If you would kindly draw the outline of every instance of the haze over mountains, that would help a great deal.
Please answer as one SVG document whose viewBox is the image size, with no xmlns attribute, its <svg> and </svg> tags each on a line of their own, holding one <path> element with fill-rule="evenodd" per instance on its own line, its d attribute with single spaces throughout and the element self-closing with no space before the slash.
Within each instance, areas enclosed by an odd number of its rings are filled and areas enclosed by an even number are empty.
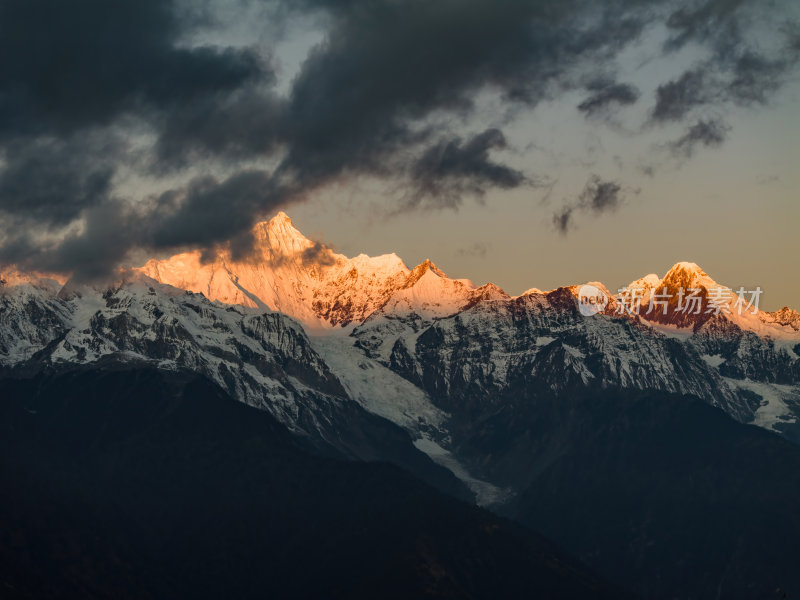
<svg viewBox="0 0 800 600">
<path fill-rule="evenodd" d="M 259 410 L 307 452 L 337 461 L 392 463 L 448 496 L 448 501 L 476 503 L 545 534 L 605 577 L 648 597 L 767 597 L 777 589 L 800 589 L 795 567 L 800 539 L 796 502 L 800 497 L 800 318 L 794 310 L 738 312 L 735 292 L 720 311 L 711 310 L 718 283 L 694 263 L 678 263 L 663 277 L 648 275 L 627 286 L 642 296 L 639 311 L 620 310 L 621 299 L 608 292 L 608 304 L 598 315 L 584 316 L 579 309 L 580 285 L 510 296 L 496 286 L 449 278 L 429 260 L 411 269 L 396 255 L 346 258 L 304 237 L 282 213 L 255 228 L 256 255 L 236 261 L 228 251 L 212 256 L 192 252 L 152 261 L 105 284 L 64 283 L 8 269 L 0 276 L 0 381 L 22 408 L 11 429 L 41 427 L 20 414 L 56 414 L 71 420 L 74 411 L 58 408 L 58 385 L 78 385 L 88 390 L 111 377 L 159 378 L 181 391 L 188 376 L 201 379 L 205 396 L 235 399 Z M 685 313 L 651 301 L 682 288 L 697 290 L 699 310 Z M 46 455 L 37 472 L 49 478 L 51 456 Z M 188 419 L 192 408 L 190 393 L 179 405 Z M 330 505 L 342 507 L 344 485 Z M 115 411 L 100 398 L 97 410 Z M 127 413 L 137 414 L 134 397 Z"/>
</svg>

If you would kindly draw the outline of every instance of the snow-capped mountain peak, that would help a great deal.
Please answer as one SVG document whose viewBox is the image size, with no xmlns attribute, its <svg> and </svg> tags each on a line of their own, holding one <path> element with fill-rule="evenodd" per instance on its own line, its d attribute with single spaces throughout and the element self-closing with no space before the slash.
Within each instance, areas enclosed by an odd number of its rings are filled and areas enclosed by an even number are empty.
<svg viewBox="0 0 800 600">
<path fill-rule="evenodd" d="M 669 269 L 662 279 L 655 274 L 650 274 L 631 283 L 623 292 L 629 299 L 629 304 L 634 302 L 637 295 L 639 300 L 639 308 L 633 307 L 640 317 L 650 322 L 682 328 L 692 328 L 696 330 L 711 318 L 708 299 L 720 286 L 703 271 L 695 262 L 678 262 Z M 693 294 L 698 299 L 689 299 Z"/>
<path fill-rule="evenodd" d="M 800 317 L 794 319 L 790 308 L 771 314 L 758 309 L 757 290 L 736 290 L 717 282 L 694 262 L 678 262 L 661 278 L 652 273 L 633 282 L 622 293 L 628 296 L 630 304 L 634 289 L 638 298 L 638 316 L 649 323 L 690 330 L 694 332 L 709 330 L 717 332 L 729 329 L 753 332 L 762 337 L 776 339 L 795 339 L 800 328 Z"/>
<path fill-rule="evenodd" d="M 179 288 L 202 293 L 211 300 L 282 312 L 303 322 L 306 326 L 316 330 L 360 322 L 385 302 L 394 290 L 406 282 L 410 272 L 401 259 L 394 254 L 371 257 L 361 254 L 351 259 L 305 237 L 293 224 L 287 214 L 280 212 L 270 220 L 255 225 L 252 231 L 255 242 L 254 255 L 245 259 L 236 259 L 229 250 L 220 251 L 211 261 L 204 262 L 200 251 L 179 254 L 164 260 L 151 260 L 139 270 L 156 280 Z"/>
<path fill-rule="evenodd" d="M 408 288 L 416 286 L 422 283 L 423 286 L 432 286 L 437 287 L 442 285 L 442 281 L 449 282 L 456 282 L 455 288 L 460 288 L 475 289 L 474 283 L 467 279 L 451 279 L 428 258 L 424 262 L 414 268 L 410 273 L 403 287 Z"/>
<path fill-rule="evenodd" d="M 636 289 L 643 297 L 648 297 L 653 289 L 658 293 L 666 287 L 666 291 L 671 293 L 683 289 L 687 292 L 692 289 L 711 290 L 722 286 L 715 281 L 701 268 L 694 262 L 678 262 L 669 269 L 663 278 L 654 273 L 649 274 L 630 283 L 624 290 L 628 293 Z"/>
<path fill-rule="evenodd" d="M 23 272 L 14 267 L 6 267 L 0 271 L 0 290 L 9 290 L 13 288 L 26 287 L 51 291 L 59 289 L 64 284 L 65 279 L 56 275 L 36 273 L 34 272 Z"/>
<path fill-rule="evenodd" d="M 648 292 L 661 284 L 662 280 L 657 274 L 651 273 L 630 283 L 625 289 L 629 291 L 636 289 L 644 292 Z"/>
<path fill-rule="evenodd" d="M 800 331 L 800 313 L 786 306 L 776 311 L 769 313 L 763 313 L 763 321 L 773 323 L 786 327 L 790 327 L 796 331 Z"/>
<path fill-rule="evenodd" d="M 310 248 L 318 248 L 325 255 L 321 262 L 335 261 L 338 257 L 330 250 L 320 244 L 316 244 L 301 233 L 293 224 L 288 215 L 284 212 L 280 212 L 270 220 L 256 224 L 253 229 L 253 234 L 256 241 L 256 252 L 262 255 L 257 258 L 275 261 L 296 258 L 302 260 L 311 258 L 306 251 Z"/>
<path fill-rule="evenodd" d="M 439 269 L 430 259 L 426 259 L 423 263 L 419 264 L 411 271 L 404 287 L 410 287 L 416 284 L 421 278 L 430 273 L 434 276 L 441 278 L 445 278 L 446 274 Z"/>
<path fill-rule="evenodd" d="M 658 285 L 677 289 L 681 287 L 685 289 L 698 288 L 712 289 L 721 286 L 714 280 L 701 268 L 696 263 L 690 262 L 678 262 L 667 273 Z"/>
<path fill-rule="evenodd" d="M 372 316 L 372 320 L 382 317 L 401 318 L 411 317 L 425 321 L 452 315 L 470 304 L 476 289 L 471 281 L 464 279 L 451 279 L 430 260 L 426 260 L 410 272 L 404 282 L 391 293 L 384 304 Z"/>
</svg>

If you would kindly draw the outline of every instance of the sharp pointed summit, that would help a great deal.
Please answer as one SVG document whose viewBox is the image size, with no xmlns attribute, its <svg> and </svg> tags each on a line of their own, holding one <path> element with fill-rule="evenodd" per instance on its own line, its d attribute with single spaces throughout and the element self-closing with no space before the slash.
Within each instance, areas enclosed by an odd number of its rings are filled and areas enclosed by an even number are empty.
<svg viewBox="0 0 800 600">
<path fill-rule="evenodd" d="M 394 253 L 373 258 L 362 254 L 351 259 L 307 238 L 296 228 L 286 213 L 280 212 L 271 219 L 254 225 L 255 256 L 247 260 L 236 260 L 229 251 L 222 251 L 210 262 L 203 262 L 200 251 L 179 254 L 164 260 L 151 260 L 139 270 L 160 282 L 204 294 L 211 300 L 279 311 L 297 319 L 312 329 L 345 326 L 362 321 L 387 299 L 393 290 L 405 283 L 410 271 Z"/>
<path fill-rule="evenodd" d="M 318 245 L 304 235 L 295 227 L 287 214 L 281 211 L 271 219 L 257 224 L 253 227 L 253 235 L 256 241 L 255 250 L 262 255 L 261 258 L 268 260 L 283 260 L 301 257 L 308 249 Z"/>
<path fill-rule="evenodd" d="M 410 287 L 414 285 L 427 274 L 430 273 L 434 276 L 441 278 L 445 278 L 448 276 L 442 271 L 429 259 L 426 259 L 412 270 L 404 287 Z"/>
<path fill-rule="evenodd" d="M 697 287 L 701 287 L 710 289 L 718 285 L 702 268 L 695 263 L 691 262 L 678 262 L 666 274 L 660 284 L 671 287 L 678 288 L 682 287 L 686 289 Z"/>
</svg>

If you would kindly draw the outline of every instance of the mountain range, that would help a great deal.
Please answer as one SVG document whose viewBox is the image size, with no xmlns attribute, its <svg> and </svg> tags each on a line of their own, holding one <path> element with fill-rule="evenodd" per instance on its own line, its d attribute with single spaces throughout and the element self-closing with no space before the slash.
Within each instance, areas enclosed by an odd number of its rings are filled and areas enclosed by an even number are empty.
<svg viewBox="0 0 800 600">
<path fill-rule="evenodd" d="M 393 464 L 458 505 L 479 504 L 522 528 L 541 532 L 604 577 L 650 598 L 773 597 L 777 590 L 799 590 L 800 524 L 796 507 L 800 491 L 800 314 L 787 307 L 773 313 L 736 305 L 737 296 L 691 262 L 678 262 L 662 277 L 652 274 L 635 280 L 617 295 L 598 282 L 587 282 L 607 300 L 596 314 L 583 314 L 580 284 L 511 296 L 492 283 L 477 286 L 467 279 L 451 279 L 429 260 L 409 269 L 397 255 L 345 257 L 302 235 L 283 212 L 253 228 L 254 252 L 241 258 L 229 250 L 183 253 L 120 272 L 113 281 L 88 283 L 5 269 L 0 274 L 0 381 L 20 405 L 14 432 L 35 412 L 59 403 L 56 387 L 82 381 L 85 390 L 97 385 L 86 378 L 135 377 L 164 380 L 166 389 L 189 377 L 201 378 L 204 395 L 238 400 L 266 419 L 317 460 Z M 697 296 L 696 310 L 680 311 L 681 289 Z M 625 311 L 625 296 L 637 295 L 641 306 Z M 191 411 L 191 400 L 183 398 L 180 411 Z M 591 575 L 579 574 L 572 581 L 590 581 Z M 29 404 L 41 395 L 43 408 Z"/>
</svg>

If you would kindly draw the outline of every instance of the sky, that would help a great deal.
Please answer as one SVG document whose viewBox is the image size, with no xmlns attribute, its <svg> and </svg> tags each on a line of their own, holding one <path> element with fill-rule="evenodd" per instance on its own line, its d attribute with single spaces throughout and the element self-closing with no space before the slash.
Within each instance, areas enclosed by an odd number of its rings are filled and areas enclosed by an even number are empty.
<svg viewBox="0 0 800 600">
<path fill-rule="evenodd" d="M 252 224 L 284 209 L 302 232 L 346 255 L 397 252 L 410 267 L 429 257 L 450 276 L 496 283 L 512 294 L 599 279 L 612 290 L 652 271 L 662 276 L 676 261 L 695 261 L 721 284 L 763 288 L 762 308 L 800 307 L 800 282 L 796 276 L 800 219 L 800 6 L 789 0 L 556 0 L 293 0 L 118 0 L 1 0 L 0 21 L 0 264 L 85 278 L 106 277 L 119 268 L 191 248 L 248 254 Z"/>
</svg>

